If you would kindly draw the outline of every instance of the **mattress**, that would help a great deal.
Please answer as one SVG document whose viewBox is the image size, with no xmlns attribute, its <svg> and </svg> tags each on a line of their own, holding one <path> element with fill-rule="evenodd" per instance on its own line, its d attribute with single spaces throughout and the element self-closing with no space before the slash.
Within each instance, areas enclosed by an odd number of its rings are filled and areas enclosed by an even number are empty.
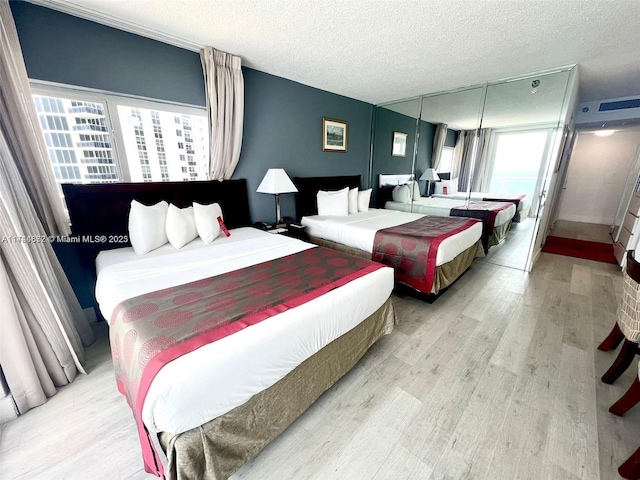
<svg viewBox="0 0 640 480">
<path fill-rule="evenodd" d="M 406 203 L 391 201 L 386 202 L 385 209 L 387 209 L 404 212 L 414 212 L 427 215 L 446 216 L 450 216 L 450 209 L 455 208 L 464 207 L 464 202 L 458 200 L 446 198 L 423 197 L 411 203 Z M 516 206 L 513 204 L 508 208 L 501 210 L 497 213 L 494 226 L 498 227 L 512 220 L 516 212 Z"/>
<path fill-rule="evenodd" d="M 423 217 L 425 215 L 382 209 L 371 209 L 367 212 L 360 212 L 343 216 L 321 216 L 317 215 L 303 217 L 301 223 L 307 227 L 306 231 L 310 236 L 320 238 L 342 244 L 368 252 L 373 252 L 375 234 L 379 230 L 411 222 Z M 479 222 L 471 227 L 443 240 L 439 246 L 436 258 L 436 266 L 442 265 L 452 260 L 479 240 L 482 233 L 482 223 Z"/>
<path fill-rule="evenodd" d="M 155 377 L 146 396 L 142 418 L 149 432 L 182 433 L 220 416 L 243 404 L 257 393 L 271 386 L 329 343 L 350 330 L 377 310 L 390 296 L 395 281 L 392 268 L 381 268 L 300 306 L 286 311 L 178 358 L 164 367 Z M 232 236 L 218 239 L 208 246 L 198 239 L 178 251 L 169 244 L 144 256 L 137 256 L 131 247 L 101 252 L 96 260 L 98 275 L 95 295 L 102 313 L 107 320 L 117 304 L 127 298 L 224 273 L 316 247 L 286 236 L 267 233 L 253 228 L 232 229 Z"/>
<path fill-rule="evenodd" d="M 512 196 L 511 194 L 495 194 L 484 192 L 470 192 L 470 199 L 476 201 L 480 201 L 486 198 L 499 198 L 503 195 L 506 197 Z M 432 197 L 439 198 L 451 199 L 460 200 L 466 200 L 468 194 L 461 192 L 447 195 L 443 194 L 433 194 Z M 530 195 L 525 195 L 520 201 L 518 205 L 518 211 L 522 211 L 526 209 L 530 208 L 532 201 Z"/>
</svg>

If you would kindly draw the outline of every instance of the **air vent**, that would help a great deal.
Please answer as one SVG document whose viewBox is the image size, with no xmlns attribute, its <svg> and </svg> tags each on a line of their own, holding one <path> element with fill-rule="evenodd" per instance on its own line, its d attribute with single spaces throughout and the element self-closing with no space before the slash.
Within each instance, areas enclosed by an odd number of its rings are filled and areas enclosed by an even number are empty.
<svg viewBox="0 0 640 480">
<path fill-rule="evenodd" d="M 610 111 L 627 109 L 636 108 L 640 108 L 640 97 L 635 99 L 623 100 L 619 101 L 605 102 L 600 103 L 599 108 L 600 112 L 606 111 Z"/>
</svg>

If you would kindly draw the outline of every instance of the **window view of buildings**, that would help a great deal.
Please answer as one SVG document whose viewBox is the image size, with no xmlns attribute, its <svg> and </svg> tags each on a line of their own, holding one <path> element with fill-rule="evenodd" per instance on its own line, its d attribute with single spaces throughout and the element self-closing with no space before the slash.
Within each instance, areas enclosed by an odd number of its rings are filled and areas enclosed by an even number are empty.
<svg viewBox="0 0 640 480">
<path fill-rule="evenodd" d="M 118 104 L 116 110 L 118 117 L 114 123 L 104 103 L 93 101 L 83 101 L 43 95 L 33 95 L 55 177 L 59 186 L 64 183 L 110 183 L 122 181 L 139 182 L 207 180 L 208 148 L 207 117 L 153 109 L 134 107 Z M 116 151 L 114 144 L 114 135 L 119 147 Z"/>
</svg>

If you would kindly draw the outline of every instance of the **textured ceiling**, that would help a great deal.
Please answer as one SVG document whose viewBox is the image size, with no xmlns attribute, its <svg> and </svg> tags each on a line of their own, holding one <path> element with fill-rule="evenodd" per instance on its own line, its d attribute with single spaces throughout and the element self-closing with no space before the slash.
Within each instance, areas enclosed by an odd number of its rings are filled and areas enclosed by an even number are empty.
<svg viewBox="0 0 640 480">
<path fill-rule="evenodd" d="M 640 1 L 636 0 L 357 0 L 217 0 L 35 0 L 53 8 L 78 7 L 86 13 L 95 12 L 103 16 L 163 34 L 190 45 L 207 45 L 242 56 L 244 65 L 305 84 L 375 104 L 474 84 L 575 63 L 580 65 L 581 102 L 640 94 Z"/>
</svg>

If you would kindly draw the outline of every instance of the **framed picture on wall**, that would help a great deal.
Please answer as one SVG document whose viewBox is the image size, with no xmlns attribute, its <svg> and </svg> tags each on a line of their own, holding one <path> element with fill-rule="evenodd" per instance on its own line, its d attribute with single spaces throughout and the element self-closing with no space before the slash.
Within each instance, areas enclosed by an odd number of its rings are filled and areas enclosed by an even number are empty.
<svg viewBox="0 0 640 480">
<path fill-rule="evenodd" d="M 323 118 L 323 151 L 328 152 L 347 152 L 348 134 L 348 122 L 324 117 Z"/>
<path fill-rule="evenodd" d="M 349 126 L 345 121 L 332 118 L 322 117 L 322 152 L 347 152 L 347 138 L 349 134 Z"/>
<path fill-rule="evenodd" d="M 399 132 L 393 132 L 392 155 L 393 156 L 406 157 L 406 153 L 407 141 L 408 134 Z"/>
</svg>

